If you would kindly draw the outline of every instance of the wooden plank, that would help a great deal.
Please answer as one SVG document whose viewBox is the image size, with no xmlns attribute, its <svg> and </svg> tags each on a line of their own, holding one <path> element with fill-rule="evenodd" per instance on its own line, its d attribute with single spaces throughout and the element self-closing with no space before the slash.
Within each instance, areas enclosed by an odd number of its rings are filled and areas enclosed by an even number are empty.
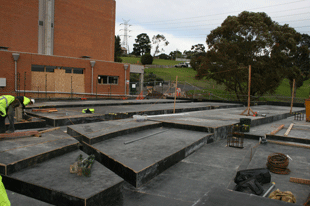
<svg viewBox="0 0 310 206">
<path fill-rule="evenodd" d="M 16 138 L 27 137 L 39 135 L 39 132 L 37 131 L 23 131 L 25 132 L 20 132 L 6 133 L 0 134 L 0 139 L 12 138 Z"/>
<path fill-rule="evenodd" d="M 40 134 L 44 133 L 49 132 L 60 129 L 60 127 L 56 127 L 54 128 L 53 128 L 41 131 L 38 133 Z"/>
<path fill-rule="evenodd" d="M 288 135 L 290 132 L 294 124 L 295 123 L 291 123 L 291 124 L 285 133 L 284 136 L 288 136 Z"/>
<path fill-rule="evenodd" d="M 284 124 L 283 124 L 275 130 L 270 133 L 272 135 L 274 135 L 281 130 L 284 126 Z"/>
<path fill-rule="evenodd" d="M 310 185 L 310 180 L 308 179 L 304 179 L 300 178 L 290 177 L 290 182 L 292 182 L 302 184 Z"/>
</svg>

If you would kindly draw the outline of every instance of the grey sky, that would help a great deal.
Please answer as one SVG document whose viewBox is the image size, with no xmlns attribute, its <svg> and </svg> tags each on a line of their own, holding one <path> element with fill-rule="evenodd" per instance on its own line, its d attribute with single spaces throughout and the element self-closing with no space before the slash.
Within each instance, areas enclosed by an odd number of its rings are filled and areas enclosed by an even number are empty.
<svg viewBox="0 0 310 206">
<path fill-rule="evenodd" d="M 214 1 L 202 0 L 135 0 L 116 0 L 116 26 L 115 35 L 122 35 L 125 33 L 119 30 L 125 27 L 119 25 L 125 20 L 129 20 L 130 28 L 128 42 L 130 53 L 132 50 L 134 41 L 137 35 L 143 33 L 147 33 L 150 38 L 157 34 L 163 34 L 170 43 L 165 49 L 166 55 L 177 49 L 182 52 L 185 50 L 190 50 L 191 46 L 199 43 L 205 45 L 206 37 L 210 32 L 221 24 L 228 15 L 235 16 L 243 11 L 260 12 L 264 12 L 281 25 L 288 24 L 299 32 L 310 35 L 310 0 L 262 0 L 258 1 L 252 0 L 218 0 Z M 123 36 L 120 37 L 123 41 Z"/>
</svg>

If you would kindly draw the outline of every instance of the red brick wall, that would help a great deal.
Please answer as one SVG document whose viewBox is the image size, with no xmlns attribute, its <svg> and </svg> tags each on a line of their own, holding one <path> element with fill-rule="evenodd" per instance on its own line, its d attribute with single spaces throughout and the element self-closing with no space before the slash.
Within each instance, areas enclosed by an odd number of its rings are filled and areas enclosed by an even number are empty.
<svg viewBox="0 0 310 206">
<path fill-rule="evenodd" d="M 86 56 L 91 56 L 91 58 L 96 59 L 110 61 L 114 61 L 114 46 L 115 24 L 115 0 L 87 0 L 89 1 L 81 0 L 56 0 L 55 3 L 54 36 L 54 55 L 77 57 Z"/>
<path fill-rule="evenodd" d="M 95 59 L 110 61 L 114 61 L 114 47 L 115 25 L 115 10 L 116 4 L 114 0 L 55 0 L 54 27 L 54 55 L 63 56 L 68 56 L 78 58 L 82 56 L 90 56 Z M 1 18 L 0 25 L 0 46 L 9 47 L 9 51 L 17 51 L 34 53 L 38 53 L 38 28 L 39 0 L 0 0 L 0 14 Z"/>
<path fill-rule="evenodd" d="M 84 90 L 87 94 L 91 92 L 91 72 L 90 59 L 82 59 L 66 57 L 54 56 L 43 55 L 27 53 L 21 53 L 17 65 L 17 72 L 20 73 L 20 90 L 33 90 L 32 85 L 34 85 L 35 81 L 39 81 L 42 82 L 42 79 L 38 79 L 32 78 L 36 75 L 32 75 L 31 68 L 31 64 L 40 65 L 68 67 L 84 68 Z M 124 77 L 125 73 L 123 64 L 111 62 L 97 60 L 94 69 L 94 86 L 93 91 L 96 92 L 96 84 L 98 94 L 107 94 L 110 90 L 110 85 L 97 85 L 97 79 L 98 75 L 119 76 L 119 81 L 117 85 L 111 85 L 112 94 L 124 95 L 125 86 L 125 81 Z M 6 78 L 7 84 L 6 88 L 0 88 L 0 95 L 7 94 L 14 94 L 15 76 L 14 77 L 15 70 L 14 61 L 12 55 L 13 52 L 7 51 L 0 51 L 0 78 Z M 128 68 L 126 74 L 128 81 L 131 74 L 129 74 L 130 68 Z M 34 90 L 34 93 L 29 96 L 38 97 Z M 26 71 L 26 81 L 24 81 L 25 73 Z M 71 77 L 67 81 L 71 82 Z M 127 85 L 127 94 L 129 90 Z M 76 83 L 72 83 L 77 85 L 80 83 Z M 26 85 L 24 89 L 24 84 Z M 54 81 L 57 83 L 57 80 Z"/>
<path fill-rule="evenodd" d="M 17 51 L 37 53 L 38 51 L 38 0 L 0 0 L 0 14 L 1 18 L 0 23 L 0 46 L 10 47 L 8 48 L 12 51 Z"/>
</svg>

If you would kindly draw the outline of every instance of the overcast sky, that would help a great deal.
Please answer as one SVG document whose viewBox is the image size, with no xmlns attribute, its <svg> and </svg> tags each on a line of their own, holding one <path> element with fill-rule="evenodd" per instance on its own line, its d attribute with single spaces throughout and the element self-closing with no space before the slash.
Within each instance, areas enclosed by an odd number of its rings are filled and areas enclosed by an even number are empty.
<svg viewBox="0 0 310 206">
<path fill-rule="evenodd" d="M 164 47 L 165 51 L 164 53 L 168 54 L 172 51 L 178 50 L 182 52 L 185 50 L 190 50 L 192 45 L 199 44 L 204 44 L 206 47 L 206 36 L 214 29 L 219 26 L 225 20 L 227 16 L 236 16 L 243 11 L 260 12 L 264 12 L 275 21 L 282 25 L 287 24 L 299 32 L 310 35 L 310 0 L 218 0 L 214 1 L 206 0 L 130 0 L 116 0 L 116 27 L 115 34 L 120 36 L 123 43 L 124 25 L 119 25 L 125 21 L 129 21 L 128 41 L 129 51 L 132 52 L 134 42 L 137 36 L 142 33 L 147 33 L 151 40 L 155 34 L 163 34 L 170 43 L 168 46 Z M 154 53 L 153 46 L 151 53 Z"/>
</svg>

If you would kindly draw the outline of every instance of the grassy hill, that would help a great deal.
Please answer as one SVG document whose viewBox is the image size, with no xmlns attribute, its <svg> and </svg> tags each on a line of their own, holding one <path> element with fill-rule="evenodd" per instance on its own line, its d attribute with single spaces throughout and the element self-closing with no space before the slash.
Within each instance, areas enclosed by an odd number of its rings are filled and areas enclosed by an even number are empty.
<svg viewBox="0 0 310 206">
<path fill-rule="evenodd" d="M 168 60 L 160 59 L 154 59 L 153 62 L 154 65 L 169 65 L 174 66 L 176 64 L 180 63 L 181 61 Z M 121 57 L 123 61 L 122 63 L 139 64 L 141 64 L 140 57 Z"/>
<path fill-rule="evenodd" d="M 227 94 L 223 85 L 217 85 L 214 80 L 195 80 L 196 71 L 191 68 L 177 68 L 171 67 L 173 68 L 149 68 L 145 69 L 145 73 L 153 73 L 157 76 L 160 77 L 166 81 L 175 81 L 178 75 L 178 82 L 182 83 L 186 82 L 190 84 L 199 87 L 204 89 L 199 92 L 204 93 L 212 92 L 213 94 L 222 95 Z M 277 89 L 275 95 L 287 97 L 291 97 L 290 91 L 290 87 L 288 79 L 284 79 L 281 84 Z M 303 86 L 297 89 L 296 97 L 301 98 L 308 98 L 310 90 L 310 79 L 304 82 Z M 164 65 L 174 65 L 179 63 L 178 61 L 168 60 L 154 59 L 153 64 Z M 124 63 L 135 63 L 140 62 L 140 58 L 126 57 L 122 57 Z M 265 95 L 268 96 L 268 94 Z M 195 91 L 198 92 L 200 91 Z"/>
</svg>

